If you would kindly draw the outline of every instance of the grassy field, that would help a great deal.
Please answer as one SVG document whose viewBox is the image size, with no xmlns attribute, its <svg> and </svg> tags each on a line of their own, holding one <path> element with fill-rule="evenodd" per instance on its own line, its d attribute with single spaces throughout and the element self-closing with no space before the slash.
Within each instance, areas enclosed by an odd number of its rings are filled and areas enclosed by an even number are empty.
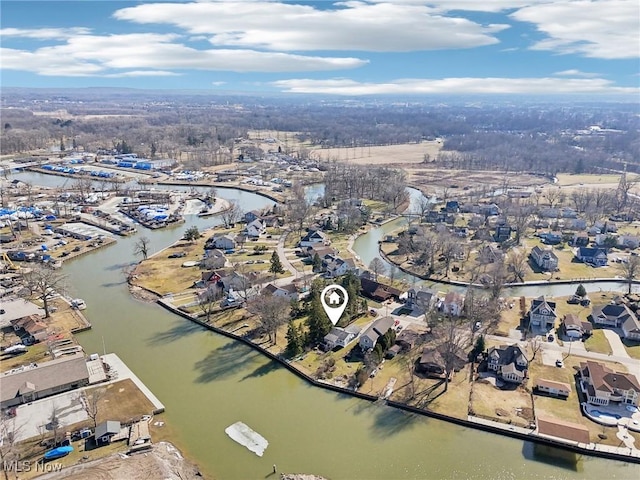
<svg viewBox="0 0 640 480">
<path fill-rule="evenodd" d="M 609 343 L 601 329 L 594 329 L 592 335 L 584 343 L 586 350 L 592 352 L 607 354 L 612 354 L 612 350 Z"/>
<path fill-rule="evenodd" d="M 476 380 L 473 384 L 473 390 L 471 394 L 471 407 L 475 415 L 489 418 L 499 422 L 507 423 L 525 427 L 533 420 L 530 413 L 533 407 L 530 394 L 520 387 L 514 390 L 502 391 L 490 383 L 486 380 Z M 522 414 L 528 418 L 523 418 Z M 521 415 L 517 414 L 521 411 Z"/>
<path fill-rule="evenodd" d="M 349 163 L 363 165 L 408 164 L 418 164 L 424 162 L 424 155 L 427 154 L 432 158 L 436 157 L 442 146 L 441 142 L 435 141 L 425 141 L 418 143 L 409 144 L 361 147 L 329 148 L 324 149 L 318 148 L 313 148 L 311 152 L 311 157 L 321 160 L 331 160 L 335 159 Z"/>
</svg>

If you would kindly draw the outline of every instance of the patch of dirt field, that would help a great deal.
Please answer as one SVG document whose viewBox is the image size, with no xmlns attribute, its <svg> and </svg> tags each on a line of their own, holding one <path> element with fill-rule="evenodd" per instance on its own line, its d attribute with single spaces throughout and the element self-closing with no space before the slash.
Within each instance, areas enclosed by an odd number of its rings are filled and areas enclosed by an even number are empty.
<svg viewBox="0 0 640 480">
<path fill-rule="evenodd" d="M 418 164 L 424 162 L 424 155 L 428 154 L 433 160 L 437 155 L 442 147 L 442 143 L 437 141 L 425 141 L 420 143 L 395 145 L 333 148 L 324 149 L 315 147 L 311 147 L 311 151 L 310 156 L 319 160 L 330 160 L 334 159 L 354 164 L 363 165 L 406 164 Z"/>
<path fill-rule="evenodd" d="M 142 452 L 129 456 L 114 454 L 101 459 L 64 468 L 59 472 L 47 474 L 38 478 L 45 480 L 83 480 L 87 479 L 98 480 L 119 480 L 123 479 L 132 480 L 162 479 L 169 480 L 192 480 L 204 478 L 196 466 L 185 460 L 175 447 L 166 441 L 154 445 L 150 451 Z"/>
</svg>

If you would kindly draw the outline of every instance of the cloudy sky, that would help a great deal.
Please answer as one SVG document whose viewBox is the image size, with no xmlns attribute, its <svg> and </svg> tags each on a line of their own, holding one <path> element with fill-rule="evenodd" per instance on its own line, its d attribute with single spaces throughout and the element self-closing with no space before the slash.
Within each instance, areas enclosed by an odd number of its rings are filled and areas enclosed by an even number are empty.
<svg viewBox="0 0 640 480">
<path fill-rule="evenodd" d="M 104 86 L 165 89 L 205 89 L 213 91 L 288 92 L 349 95 L 388 94 L 480 94 L 485 93 L 637 96 L 640 92 L 640 2 L 634 0 L 393 0 L 323 1 L 315 2 L 271 0 L 135 1 L 2 1 L 0 5 L 0 79 L 2 86 L 52 87 Z"/>
</svg>

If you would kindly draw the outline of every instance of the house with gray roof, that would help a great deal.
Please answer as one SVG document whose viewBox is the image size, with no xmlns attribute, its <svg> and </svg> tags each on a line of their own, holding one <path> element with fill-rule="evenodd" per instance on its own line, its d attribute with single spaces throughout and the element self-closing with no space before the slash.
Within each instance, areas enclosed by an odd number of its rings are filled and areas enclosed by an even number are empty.
<svg viewBox="0 0 640 480">
<path fill-rule="evenodd" d="M 94 435 L 95 441 L 97 445 L 103 445 L 111 443 L 112 438 L 120 433 L 121 426 L 119 421 L 108 420 L 97 425 Z"/>
<path fill-rule="evenodd" d="M 531 324 L 548 330 L 554 327 L 557 316 L 556 309 L 556 302 L 546 300 L 544 296 L 540 296 L 532 301 L 529 313 L 529 320 Z"/>
<path fill-rule="evenodd" d="M 556 254 L 550 249 L 542 249 L 538 246 L 534 246 L 531 252 L 531 257 L 533 261 L 541 270 L 546 271 L 552 272 L 558 270 L 558 258 Z"/>
<path fill-rule="evenodd" d="M 376 320 L 364 331 L 359 340 L 359 345 L 364 352 L 374 348 L 380 336 L 383 336 L 394 324 L 394 319 L 390 316 L 383 317 Z"/>
<path fill-rule="evenodd" d="M 84 353 L 72 355 L 41 363 L 34 363 L 4 373 L 1 378 L 0 405 L 2 409 L 19 405 L 52 395 L 79 388 L 89 384 L 89 374 Z"/>
<path fill-rule="evenodd" d="M 504 345 L 499 347 L 492 347 L 488 350 L 487 361 L 487 368 L 495 372 L 498 377 L 507 382 L 515 383 L 519 384 L 523 382 L 527 374 L 528 362 L 521 347 L 517 345 Z"/>
</svg>

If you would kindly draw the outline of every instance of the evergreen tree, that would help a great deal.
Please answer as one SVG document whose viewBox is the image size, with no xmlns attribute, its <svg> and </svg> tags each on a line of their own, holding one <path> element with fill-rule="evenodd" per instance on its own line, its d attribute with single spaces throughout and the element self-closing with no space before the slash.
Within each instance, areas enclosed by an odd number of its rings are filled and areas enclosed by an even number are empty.
<svg viewBox="0 0 640 480">
<path fill-rule="evenodd" d="M 332 325 L 325 313 L 323 309 L 318 295 L 311 300 L 310 312 L 307 321 L 309 338 L 308 339 L 309 343 L 314 344 L 322 342 L 324 337 L 331 329 Z"/>
<path fill-rule="evenodd" d="M 579 297 L 585 297 L 587 294 L 585 287 L 584 288 L 583 284 L 579 284 L 576 290 L 575 295 Z"/>
<path fill-rule="evenodd" d="M 287 345 L 286 350 L 288 354 L 292 357 L 299 355 L 302 351 L 303 343 L 302 345 L 300 334 L 300 330 L 294 325 L 293 321 L 289 321 L 288 328 L 286 336 L 287 340 Z"/>
<path fill-rule="evenodd" d="M 274 250 L 273 254 L 272 252 L 271 261 L 270 259 L 271 264 L 269 270 L 270 272 L 275 274 L 284 273 L 284 269 L 281 263 L 278 253 Z"/>
<path fill-rule="evenodd" d="M 312 264 L 312 269 L 314 273 L 320 272 L 322 269 L 322 261 L 319 256 L 316 252 L 313 257 Z"/>
<path fill-rule="evenodd" d="M 480 335 L 476 340 L 473 351 L 474 355 L 474 357 L 485 351 L 486 346 L 485 343 L 484 335 Z"/>
<path fill-rule="evenodd" d="M 65 151 L 65 146 L 64 139 L 62 136 L 60 139 L 60 151 Z"/>
<path fill-rule="evenodd" d="M 347 290 L 348 298 L 348 302 L 345 311 L 349 320 L 361 312 L 362 303 L 359 299 L 360 285 L 360 279 L 351 271 L 342 277 L 341 285 Z"/>
</svg>

